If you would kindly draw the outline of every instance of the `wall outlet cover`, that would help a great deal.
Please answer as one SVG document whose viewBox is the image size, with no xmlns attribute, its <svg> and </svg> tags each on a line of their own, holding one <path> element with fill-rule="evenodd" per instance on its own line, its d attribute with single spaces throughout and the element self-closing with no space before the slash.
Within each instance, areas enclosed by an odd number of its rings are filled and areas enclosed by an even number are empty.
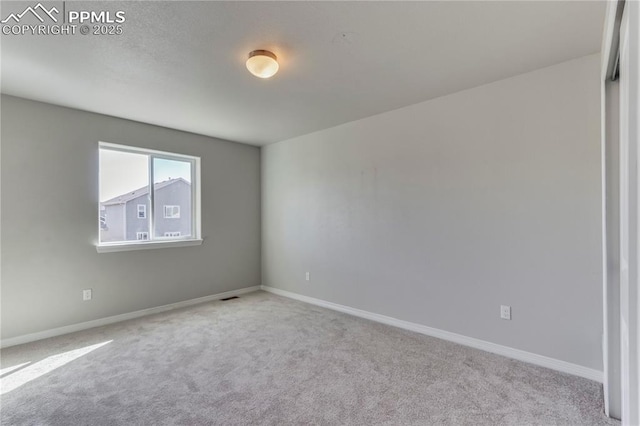
<svg viewBox="0 0 640 426">
<path fill-rule="evenodd" d="M 500 314 L 501 318 L 507 320 L 511 320 L 511 307 L 506 305 L 501 305 L 500 310 Z"/>
</svg>

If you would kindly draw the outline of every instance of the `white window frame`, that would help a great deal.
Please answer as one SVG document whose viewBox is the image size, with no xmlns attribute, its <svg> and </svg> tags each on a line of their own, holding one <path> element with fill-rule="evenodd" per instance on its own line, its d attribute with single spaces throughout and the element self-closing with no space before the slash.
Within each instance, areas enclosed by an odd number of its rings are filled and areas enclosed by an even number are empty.
<svg viewBox="0 0 640 426">
<path fill-rule="evenodd" d="M 167 219 L 180 219 L 180 206 L 178 205 L 164 205 L 163 208 L 164 218 Z M 177 213 L 172 213 L 174 214 L 168 215 L 167 212 L 168 208 L 172 208 L 170 209 L 174 211 L 177 209 Z"/>
<path fill-rule="evenodd" d="M 145 219 L 147 218 L 146 209 L 146 204 L 138 204 L 137 207 L 137 218 L 140 219 Z M 142 213 L 142 216 L 140 216 L 140 213 Z"/>
<path fill-rule="evenodd" d="M 137 250 L 201 245 L 203 241 L 201 231 L 201 157 L 142 148 L 100 141 L 97 148 L 147 155 L 149 159 L 150 183 L 149 199 L 151 207 L 153 204 L 153 162 L 154 158 L 173 160 L 186 161 L 191 163 L 191 187 L 192 213 L 191 234 L 188 238 L 184 236 L 170 237 L 153 237 L 154 221 L 154 208 L 149 209 L 150 223 L 149 240 L 139 240 L 115 242 L 100 242 L 99 235 L 99 222 L 98 226 L 98 237 L 95 249 L 100 253 Z"/>
</svg>

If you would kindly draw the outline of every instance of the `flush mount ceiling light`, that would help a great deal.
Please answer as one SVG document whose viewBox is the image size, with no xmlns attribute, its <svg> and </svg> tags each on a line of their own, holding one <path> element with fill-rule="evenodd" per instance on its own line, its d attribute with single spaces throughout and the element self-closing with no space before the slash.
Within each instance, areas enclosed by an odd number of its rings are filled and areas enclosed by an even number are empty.
<svg viewBox="0 0 640 426">
<path fill-rule="evenodd" d="M 279 68 L 276 55 L 269 51 L 265 50 L 255 50 L 250 53 L 246 63 L 247 68 L 254 76 L 265 79 L 271 77 L 276 74 Z"/>
</svg>

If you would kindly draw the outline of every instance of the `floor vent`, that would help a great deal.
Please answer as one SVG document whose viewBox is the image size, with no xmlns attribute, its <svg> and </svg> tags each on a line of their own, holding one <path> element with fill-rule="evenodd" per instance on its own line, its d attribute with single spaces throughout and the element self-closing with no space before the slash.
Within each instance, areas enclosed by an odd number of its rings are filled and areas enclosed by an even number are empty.
<svg viewBox="0 0 640 426">
<path fill-rule="evenodd" d="M 238 299 L 239 297 L 237 296 L 233 296 L 231 297 L 220 299 L 222 301 L 226 301 L 234 299 Z"/>
</svg>

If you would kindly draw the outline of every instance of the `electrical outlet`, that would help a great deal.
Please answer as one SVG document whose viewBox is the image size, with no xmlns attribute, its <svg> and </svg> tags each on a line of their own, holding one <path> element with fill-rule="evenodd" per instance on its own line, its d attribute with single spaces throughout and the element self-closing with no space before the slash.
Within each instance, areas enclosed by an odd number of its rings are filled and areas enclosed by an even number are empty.
<svg viewBox="0 0 640 426">
<path fill-rule="evenodd" d="M 83 301 L 88 301 L 92 299 L 92 289 L 84 289 L 83 292 Z"/>
<path fill-rule="evenodd" d="M 306 277 L 306 281 L 310 281 L 310 272 L 306 272 L 305 279 Z"/>
<path fill-rule="evenodd" d="M 501 305 L 500 310 L 500 314 L 501 318 L 507 320 L 511 320 L 511 307 L 506 305 Z"/>
</svg>

